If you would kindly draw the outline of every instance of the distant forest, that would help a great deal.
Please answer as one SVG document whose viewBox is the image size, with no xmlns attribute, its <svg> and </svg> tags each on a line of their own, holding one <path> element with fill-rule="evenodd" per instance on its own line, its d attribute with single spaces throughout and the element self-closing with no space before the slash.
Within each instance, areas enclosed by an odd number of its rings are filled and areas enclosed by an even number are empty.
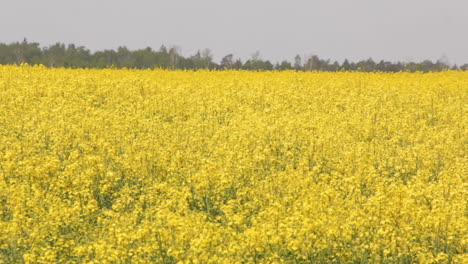
<svg viewBox="0 0 468 264">
<path fill-rule="evenodd" d="M 293 62 L 285 61 L 275 63 L 261 58 L 258 51 L 244 62 L 230 54 L 223 57 L 219 63 L 213 62 L 213 55 L 210 49 L 204 49 L 189 57 L 182 56 L 175 47 L 168 48 L 163 45 L 157 51 L 150 48 L 131 50 L 125 47 L 120 47 L 116 50 L 107 50 L 92 52 L 84 47 L 71 44 L 66 45 L 61 43 L 42 48 L 39 43 L 29 42 L 25 39 L 21 42 L 16 42 L 8 44 L 0 43 L 0 64 L 19 64 L 26 63 L 31 65 L 40 64 L 50 67 L 81 68 L 106 68 L 110 67 L 125 68 L 150 69 L 154 68 L 194 70 L 201 69 L 237 69 L 259 71 L 266 70 L 335 71 L 392 72 L 407 71 L 411 72 L 420 71 L 424 72 L 437 71 L 443 71 L 448 69 L 459 70 L 468 70 L 468 63 L 461 66 L 450 65 L 442 60 L 435 61 L 425 60 L 421 62 L 393 62 L 381 60 L 377 62 L 370 58 L 366 60 L 355 62 L 345 60 L 341 63 L 320 58 L 316 55 L 304 58 L 298 55 L 295 56 Z"/>
</svg>

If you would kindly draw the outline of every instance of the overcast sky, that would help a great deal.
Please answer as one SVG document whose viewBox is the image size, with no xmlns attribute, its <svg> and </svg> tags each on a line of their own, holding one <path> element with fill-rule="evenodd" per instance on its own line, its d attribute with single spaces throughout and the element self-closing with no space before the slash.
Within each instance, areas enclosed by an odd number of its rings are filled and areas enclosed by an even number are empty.
<svg viewBox="0 0 468 264">
<path fill-rule="evenodd" d="M 296 53 L 305 56 L 316 54 L 321 57 L 342 61 L 345 57 L 353 61 L 371 57 L 377 60 L 419 61 L 425 59 L 437 60 L 444 56 L 453 64 L 468 63 L 468 0 L 291 0 L 287 1 L 265 0 L 200 0 L 196 1 L 182 0 L 163 1 L 153 0 L 81 0 L 77 1 L 63 0 L 0 0 L 0 42 L 7 43 L 21 40 L 25 37 L 30 41 L 38 42 L 43 45 L 49 45 L 57 42 L 72 43 L 85 46 L 93 51 L 103 49 L 113 49 L 124 45 L 131 49 L 150 47 L 158 50 L 162 43 L 168 46 L 178 46 L 185 56 L 194 54 L 198 49 L 211 48 L 217 60 L 230 53 L 243 59 L 249 58 L 258 49 L 262 58 L 277 61 L 285 59 L 292 61 Z"/>
</svg>

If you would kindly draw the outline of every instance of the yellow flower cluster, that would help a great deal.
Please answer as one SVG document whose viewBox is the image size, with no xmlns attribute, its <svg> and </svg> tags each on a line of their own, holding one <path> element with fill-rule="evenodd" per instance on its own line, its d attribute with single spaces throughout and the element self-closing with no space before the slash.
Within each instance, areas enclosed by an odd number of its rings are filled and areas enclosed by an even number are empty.
<svg viewBox="0 0 468 264">
<path fill-rule="evenodd" d="M 24 66 L 0 66 L 0 263 L 414 263 L 468 263 L 468 196 L 466 142 L 468 73 L 453 71 L 437 73 L 362 73 L 205 71 L 52 69 Z"/>
</svg>

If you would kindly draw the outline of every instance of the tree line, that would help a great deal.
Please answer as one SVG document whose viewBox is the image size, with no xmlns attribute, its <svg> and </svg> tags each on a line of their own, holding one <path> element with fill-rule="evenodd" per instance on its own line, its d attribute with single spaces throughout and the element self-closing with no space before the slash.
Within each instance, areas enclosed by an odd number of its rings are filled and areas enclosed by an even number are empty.
<svg viewBox="0 0 468 264">
<path fill-rule="evenodd" d="M 71 44 L 56 43 L 47 47 L 41 47 L 39 43 L 29 42 L 25 39 L 21 42 L 16 42 L 8 44 L 0 43 L 0 64 L 20 64 L 25 63 L 33 65 L 40 64 L 50 67 L 81 68 L 105 68 L 109 67 L 147 69 L 155 68 L 196 70 L 197 69 L 224 69 L 261 70 L 275 70 L 279 71 L 286 70 L 309 71 L 356 71 L 371 72 L 378 71 L 382 72 L 417 71 L 427 72 L 434 71 L 441 71 L 449 69 L 460 70 L 468 70 L 468 63 L 461 66 L 450 65 L 442 60 L 435 61 L 425 60 L 421 62 L 393 62 L 381 60 L 377 62 L 370 58 L 366 60 L 351 62 L 346 59 L 341 63 L 320 58 L 316 54 L 305 58 L 296 54 L 292 63 L 286 60 L 274 64 L 269 60 L 262 59 L 259 52 L 254 53 L 251 57 L 244 62 L 240 58 L 235 59 L 232 53 L 223 57 L 219 63 L 214 62 L 212 53 L 210 49 L 199 50 L 196 54 L 186 57 L 182 56 L 176 47 L 167 48 L 164 44 L 157 51 L 149 47 L 144 49 L 130 50 L 125 47 L 120 47 L 116 50 L 105 50 L 92 52 L 84 47 Z"/>
</svg>

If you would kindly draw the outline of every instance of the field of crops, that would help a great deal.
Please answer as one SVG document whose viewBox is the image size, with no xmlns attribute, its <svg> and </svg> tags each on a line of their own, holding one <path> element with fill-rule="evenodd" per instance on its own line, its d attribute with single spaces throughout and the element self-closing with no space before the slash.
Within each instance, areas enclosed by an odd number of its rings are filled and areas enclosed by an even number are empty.
<svg viewBox="0 0 468 264">
<path fill-rule="evenodd" d="M 26 66 L 0 66 L 0 263 L 356 263 L 468 263 L 468 193 L 466 143 L 468 72 L 416 73 L 358 73 L 205 71 L 52 69 Z"/>
</svg>

